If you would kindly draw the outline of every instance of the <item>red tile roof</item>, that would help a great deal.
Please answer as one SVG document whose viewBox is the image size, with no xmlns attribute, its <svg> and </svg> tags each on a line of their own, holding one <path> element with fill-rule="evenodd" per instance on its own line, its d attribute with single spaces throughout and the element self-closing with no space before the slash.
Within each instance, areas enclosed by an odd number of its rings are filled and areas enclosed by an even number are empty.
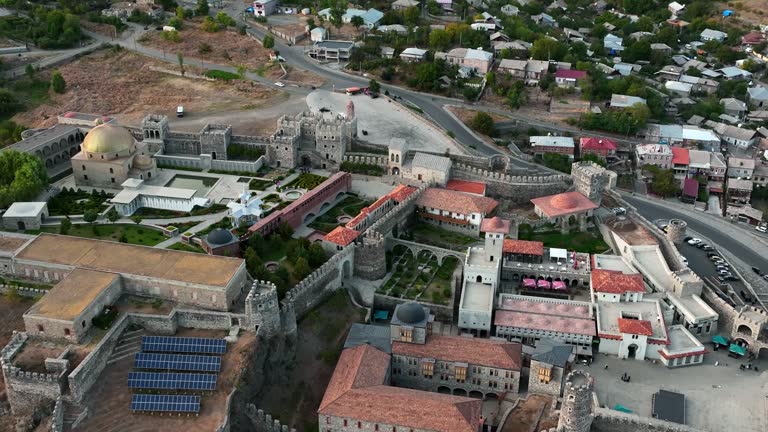
<svg viewBox="0 0 768 432">
<path fill-rule="evenodd" d="M 619 318 L 618 323 L 619 331 L 622 333 L 648 336 L 652 336 L 653 334 L 652 326 L 650 322 L 646 320 L 636 320 L 632 319 Z"/>
<path fill-rule="evenodd" d="M 617 148 L 616 142 L 606 138 L 586 137 L 580 139 L 580 148 L 583 150 L 611 150 L 615 151 Z"/>
<path fill-rule="evenodd" d="M 494 325 L 499 326 L 551 331 L 569 334 L 577 334 L 589 336 L 596 336 L 596 331 L 595 322 L 591 319 L 532 313 L 498 309 L 495 314 Z"/>
<path fill-rule="evenodd" d="M 402 202 L 409 196 L 414 193 L 417 189 L 414 187 L 403 185 L 401 184 L 391 191 L 387 195 L 397 202 Z"/>
<path fill-rule="evenodd" d="M 508 234 L 512 223 L 508 220 L 503 219 L 499 217 L 494 217 L 492 218 L 484 218 L 481 223 L 481 232 L 491 233 L 495 233 Z"/>
<path fill-rule="evenodd" d="M 616 294 L 622 294 L 626 292 L 646 292 L 642 275 L 638 273 L 630 274 L 626 274 L 620 271 L 597 269 L 591 271 L 591 283 L 592 287 L 595 292 Z"/>
<path fill-rule="evenodd" d="M 531 241 L 508 239 L 504 239 L 503 252 L 506 253 L 523 254 L 530 255 L 543 256 L 544 250 L 543 242 L 535 241 Z"/>
<path fill-rule="evenodd" d="M 390 355 L 379 350 L 369 345 L 360 345 L 353 348 L 345 349 L 340 357 L 320 405 L 321 410 L 351 389 L 362 388 L 380 385 L 385 383 L 390 363 Z"/>
<path fill-rule="evenodd" d="M 360 234 L 360 232 L 349 228 L 338 226 L 323 238 L 323 239 L 342 246 L 346 246 L 353 242 Z"/>
<path fill-rule="evenodd" d="M 443 361 L 462 362 L 470 364 L 493 367 L 511 370 L 521 370 L 521 348 L 520 344 L 485 339 L 469 338 L 454 336 L 429 335 L 426 344 L 417 344 L 394 341 L 392 345 L 392 354 L 421 358 L 439 359 Z"/>
<path fill-rule="evenodd" d="M 587 75 L 587 71 L 561 69 L 556 71 L 555 78 L 573 79 L 584 79 Z"/>
<path fill-rule="evenodd" d="M 445 189 L 462 192 L 470 193 L 484 196 L 486 191 L 486 184 L 482 182 L 469 181 L 459 180 L 449 180 L 446 185 Z"/>
<path fill-rule="evenodd" d="M 417 201 L 417 206 L 432 208 L 451 212 L 459 214 L 466 215 L 473 213 L 487 214 L 494 210 L 497 206 L 498 202 L 490 198 L 477 196 L 461 192 L 435 188 L 427 188 L 419 197 Z"/>
<path fill-rule="evenodd" d="M 445 432 L 477 432 L 481 423 L 482 400 L 417 390 L 380 385 L 361 389 L 353 389 L 346 392 L 342 396 L 317 410 L 319 414 L 351 419 L 350 429 L 354 427 L 354 422 L 358 420 L 397 426 L 398 430 L 404 428 Z"/>
<path fill-rule="evenodd" d="M 594 203 L 585 196 L 579 192 L 574 191 L 532 199 L 531 201 L 536 207 L 540 208 L 547 217 L 552 218 L 564 215 L 579 213 L 598 208 Z"/>
<path fill-rule="evenodd" d="M 672 162 L 674 164 L 685 165 L 689 165 L 690 163 L 689 149 L 682 147 L 671 147 L 672 155 L 673 153 Z"/>
<path fill-rule="evenodd" d="M 386 203 L 391 199 L 399 203 L 403 201 L 417 190 L 416 188 L 404 185 L 399 185 L 387 194 L 381 197 L 369 206 L 364 208 L 352 219 L 345 225 L 348 228 L 353 228 L 361 222 L 372 212 Z"/>
</svg>

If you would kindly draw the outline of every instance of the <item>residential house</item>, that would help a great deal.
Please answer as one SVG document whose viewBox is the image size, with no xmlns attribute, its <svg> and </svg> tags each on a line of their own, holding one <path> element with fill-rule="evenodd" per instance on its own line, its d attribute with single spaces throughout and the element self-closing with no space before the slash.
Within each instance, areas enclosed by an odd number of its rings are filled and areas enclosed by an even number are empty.
<svg viewBox="0 0 768 432">
<path fill-rule="evenodd" d="M 663 43 L 652 43 L 651 46 L 651 50 L 663 53 L 664 54 L 669 54 L 672 52 L 672 48 L 667 45 Z"/>
<path fill-rule="evenodd" d="M 729 178 L 727 181 L 727 195 L 729 204 L 740 205 L 749 204 L 751 199 L 751 195 L 753 188 L 753 182 L 747 179 Z"/>
<path fill-rule="evenodd" d="M 624 76 L 628 76 L 634 73 L 639 72 L 642 68 L 639 64 L 624 63 L 618 63 L 613 65 L 613 69 L 621 75 Z"/>
<path fill-rule="evenodd" d="M 493 62 L 493 54 L 480 49 L 455 48 L 447 53 L 440 52 L 435 55 L 435 58 L 443 58 L 448 63 L 466 67 L 471 69 L 476 73 L 484 74 L 489 71 Z"/>
<path fill-rule="evenodd" d="M 711 130 L 701 128 L 701 127 L 689 125 L 667 125 L 649 124 L 645 131 L 645 138 L 649 141 L 672 145 L 677 144 L 691 146 L 701 146 L 708 149 L 719 150 L 720 144 L 720 137 Z"/>
<path fill-rule="evenodd" d="M 750 158 L 729 157 L 728 160 L 727 177 L 732 178 L 751 179 L 755 170 L 755 160 Z"/>
<path fill-rule="evenodd" d="M 425 61 L 428 50 L 412 47 L 411 48 L 407 48 L 401 52 L 399 56 L 403 61 L 408 63 Z"/>
<path fill-rule="evenodd" d="M 758 31 L 753 31 L 741 37 L 741 41 L 742 45 L 746 45 L 750 46 L 762 44 L 766 39 L 762 32 Z"/>
<path fill-rule="evenodd" d="M 603 38 L 603 43 L 605 51 L 611 55 L 616 55 L 624 50 L 623 43 L 623 39 L 619 37 L 612 34 L 608 34 Z"/>
<path fill-rule="evenodd" d="M 581 137 L 579 145 L 580 151 L 580 155 L 582 158 L 588 154 L 594 154 L 604 159 L 616 157 L 617 144 L 614 141 L 607 138 L 587 137 Z"/>
<path fill-rule="evenodd" d="M 383 58 L 389 59 L 393 59 L 395 51 L 394 48 L 388 47 L 382 47 L 381 50 L 381 54 Z"/>
<path fill-rule="evenodd" d="M 310 31 L 310 38 L 312 42 L 321 42 L 327 39 L 327 35 L 328 33 L 326 29 L 322 27 L 316 27 Z"/>
<path fill-rule="evenodd" d="M 732 80 L 745 79 L 751 77 L 751 73 L 747 71 L 734 66 L 730 66 L 718 70 L 722 76 L 726 80 Z"/>
<path fill-rule="evenodd" d="M 537 24 L 544 27 L 558 27 L 558 24 L 555 19 L 551 16 L 545 13 L 540 14 L 529 17 Z"/>
<path fill-rule="evenodd" d="M 748 110 L 746 103 L 734 98 L 724 98 L 720 100 L 720 104 L 723 106 L 725 114 L 733 116 L 738 118 L 742 118 Z"/>
<path fill-rule="evenodd" d="M 641 145 L 637 145 L 635 149 L 636 162 L 638 170 L 647 165 L 655 165 L 662 169 L 671 169 L 673 154 L 669 146 L 664 144 L 645 144 Z"/>
<path fill-rule="evenodd" d="M 255 0 L 253 3 L 253 7 L 254 15 L 258 17 L 265 17 L 272 14 L 277 8 L 279 2 L 276 0 Z"/>
<path fill-rule="evenodd" d="M 376 29 L 382 33 L 396 33 L 401 35 L 405 35 L 408 33 L 408 29 L 404 26 L 399 24 L 394 24 L 390 25 L 386 25 L 380 26 Z"/>
<path fill-rule="evenodd" d="M 370 29 L 376 28 L 383 17 L 384 13 L 372 8 L 367 10 L 363 10 L 350 8 L 342 15 L 342 22 L 346 23 L 350 23 L 353 17 L 360 16 L 363 20 L 364 26 Z M 325 9 L 317 14 L 324 15 L 330 17 L 330 9 Z"/>
<path fill-rule="evenodd" d="M 677 17 L 682 11 L 685 7 L 686 6 L 675 1 L 668 4 L 668 9 L 671 13 L 673 18 Z"/>
<path fill-rule="evenodd" d="M 566 155 L 572 160 L 574 156 L 574 141 L 572 137 L 554 136 L 530 136 L 529 141 L 534 155 L 538 156 L 542 156 L 545 154 L 561 154 Z"/>
<path fill-rule="evenodd" d="M 532 81 L 536 81 L 540 79 L 547 73 L 549 64 L 545 61 L 533 60 L 517 60 L 505 59 L 500 62 L 498 69 L 501 72 L 510 74 L 513 77 Z"/>
<path fill-rule="evenodd" d="M 768 186 L 768 163 L 762 162 L 758 162 L 760 163 L 756 163 L 752 178 L 754 184 L 759 187 L 764 187 Z"/>
<path fill-rule="evenodd" d="M 452 0 L 436 0 L 436 1 L 441 8 L 446 11 L 453 11 L 452 6 Z"/>
<path fill-rule="evenodd" d="M 684 179 L 687 175 L 689 170 L 690 160 L 689 149 L 682 147 L 676 147 L 674 146 L 669 148 L 672 152 L 672 168 L 674 172 L 675 178 L 680 179 Z"/>
<path fill-rule="evenodd" d="M 625 95 L 613 94 L 610 101 L 609 106 L 611 108 L 628 108 L 633 106 L 636 104 L 648 105 L 646 99 L 638 97 Z"/>
<path fill-rule="evenodd" d="M 670 65 L 665 66 L 656 73 L 660 79 L 666 80 L 677 81 L 679 80 L 684 71 L 683 67 L 678 66 Z"/>
<path fill-rule="evenodd" d="M 608 7 L 608 3 L 604 0 L 598 0 L 592 4 L 592 6 L 597 12 L 602 13 Z"/>
<path fill-rule="evenodd" d="M 748 101 L 751 107 L 756 108 L 768 108 L 768 89 L 764 87 L 760 86 L 761 87 L 754 87 L 748 88 L 747 92 L 748 96 Z"/>
<path fill-rule="evenodd" d="M 509 51 L 512 57 L 528 57 L 528 52 L 532 45 L 527 42 L 519 40 L 508 42 L 501 41 L 492 43 L 494 52 L 495 55 L 499 56 L 505 49 Z"/>
<path fill-rule="evenodd" d="M 480 226 L 484 217 L 489 216 L 498 207 L 498 202 L 493 199 L 451 190 L 436 188 L 427 188 L 419 197 L 416 204 L 418 217 L 423 220 L 449 230 L 461 232 L 468 232 L 475 235 L 480 235 Z"/>
<path fill-rule="evenodd" d="M 418 0 L 395 0 L 397 1 L 393 2 L 391 6 L 392 10 L 402 10 L 406 9 L 410 7 L 418 7 L 420 3 L 419 2 Z"/>
<path fill-rule="evenodd" d="M 673 94 L 675 94 L 684 97 L 688 97 L 690 94 L 693 86 L 690 84 L 678 81 L 666 81 L 665 86 L 666 89 Z"/>
<path fill-rule="evenodd" d="M 502 13 L 507 16 L 514 16 L 518 15 L 519 11 L 519 8 L 513 5 L 509 4 L 505 5 L 500 8 L 501 13 Z"/>
<path fill-rule="evenodd" d="M 563 0 L 554 0 L 549 6 L 548 4 L 547 10 L 559 9 L 563 11 L 567 10 L 567 5 L 565 1 Z"/>
<path fill-rule="evenodd" d="M 587 77 L 587 72 L 578 70 L 558 70 L 555 74 L 555 79 L 557 86 L 565 88 L 570 87 L 577 87 L 578 80 L 583 79 Z"/>
<path fill-rule="evenodd" d="M 470 25 L 471 28 L 476 31 L 483 31 L 487 33 L 491 33 L 496 32 L 496 31 L 498 27 L 495 23 L 479 22 L 475 22 Z"/>
<path fill-rule="evenodd" d="M 701 42 L 714 41 L 722 43 L 726 38 L 727 34 L 721 31 L 709 29 L 705 29 L 705 30 L 701 32 L 700 37 Z"/>
<path fill-rule="evenodd" d="M 310 57 L 323 61 L 338 61 L 336 62 L 348 61 L 351 55 L 352 50 L 354 47 L 354 42 L 349 41 L 329 40 L 319 42 L 315 42 L 309 50 L 308 53 Z"/>
<path fill-rule="evenodd" d="M 603 27 L 605 27 L 610 33 L 610 31 L 614 31 L 616 28 L 616 26 L 608 22 L 604 22 L 606 23 L 603 23 Z"/>
<path fill-rule="evenodd" d="M 693 92 L 702 92 L 708 94 L 712 94 L 716 92 L 719 87 L 719 82 L 712 79 L 687 75 L 680 75 L 679 81 L 684 83 L 691 84 Z"/>
<path fill-rule="evenodd" d="M 501 32 L 494 32 L 496 33 L 492 33 L 489 37 L 489 39 L 492 43 L 495 42 L 507 42 L 509 41 L 509 37 L 505 34 Z"/>
<path fill-rule="evenodd" d="M 569 42 L 584 42 L 585 38 L 585 36 L 581 33 L 579 31 L 567 28 L 564 28 L 563 31 L 566 38 Z"/>
<path fill-rule="evenodd" d="M 715 127 L 715 131 L 725 143 L 733 144 L 740 148 L 745 149 L 753 145 L 757 140 L 757 135 L 756 131 L 735 126 L 720 123 Z"/>
</svg>

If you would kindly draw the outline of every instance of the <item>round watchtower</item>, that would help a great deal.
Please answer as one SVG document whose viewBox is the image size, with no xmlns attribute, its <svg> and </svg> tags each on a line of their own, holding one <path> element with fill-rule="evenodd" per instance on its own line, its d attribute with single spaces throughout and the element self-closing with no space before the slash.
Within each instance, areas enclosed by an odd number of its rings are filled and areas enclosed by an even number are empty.
<svg viewBox="0 0 768 432">
<path fill-rule="evenodd" d="M 558 431 L 569 432 L 589 432 L 593 419 L 592 400 L 593 384 L 591 376 L 587 373 L 579 370 L 575 370 L 568 374 L 566 378 L 565 387 L 558 425 Z"/>
<path fill-rule="evenodd" d="M 355 252 L 354 269 L 355 275 L 367 280 L 377 280 L 382 278 L 387 274 L 386 263 L 386 256 L 385 239 L 383 235 L 375 231 L 368 230 L 362 238 L 362 242 L 356 245 Z"/>
<path fill-rule="evenodd" d="M 668 239 L 673 243 L 677 245 L 682 244 L 685 236 L 687 227 L 687 223 L 683 220 L 679 219 L 671 219 L 667 226 L 667 230 L 666 234 Z"/>
</svg>

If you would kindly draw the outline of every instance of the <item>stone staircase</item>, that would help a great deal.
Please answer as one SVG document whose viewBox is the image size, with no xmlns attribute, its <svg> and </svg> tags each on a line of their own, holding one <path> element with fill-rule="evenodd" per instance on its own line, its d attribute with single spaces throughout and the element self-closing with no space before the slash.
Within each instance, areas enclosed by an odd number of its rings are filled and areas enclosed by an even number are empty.
<svg viewBox="0 0 768 432">
<path fill-rule="evenodd" d="M 87 408 L 80 405 L 73 404 L 69 402 L 64 402 L 64 419 L 63 423 L 64 427 L 63 431 L 67 432 L 75 430 L 80 423 L 88 416 Z"/>
<path fill-rule="evenodd" d="M 145 333 L 143 329 L 126 331 L 122 334 L 108 360 L 107 363 L 109 365 L 128 357 L 132 357 L 136 353 L 140 352 L 141 348 L 141 340 Z"/>
</svg>

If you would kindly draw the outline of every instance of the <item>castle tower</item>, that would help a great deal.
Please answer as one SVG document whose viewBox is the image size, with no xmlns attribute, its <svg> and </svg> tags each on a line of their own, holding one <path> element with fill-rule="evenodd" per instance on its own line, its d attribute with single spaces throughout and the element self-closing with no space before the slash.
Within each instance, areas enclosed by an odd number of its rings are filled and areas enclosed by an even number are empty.
<svg viewBox="0 0 768 432">
<path fill-rule="evenodd" d="M 147 147 L 148 152 L 153 154 L 162 149 L 164 142 L 170 133 L 167 116 L 154 114 L 148 114 L 142 121 L 141 127 L 144 142 L 147 143 L 148 149 Z"/>
<path fill-rule="evenodd" d="M 355 111 L 354 104 L 352 100 L 348 100 L 346 107 L 346 120 L 348 124 L 347 126 L 348 142 L 347 141 L 348 151 L 351 144 L 351 139 L 357 136 L 357 119 L 355 115 Z"/>
<path fill-rule="evenodd" d="M 603 192 L 607 188 L 610 178 L 609 171 L 596 163 L 587 161 L 588 162 L 576 162 L 572 164 L 571 174 L 576 191 L 579 192 L 594 202 L 599 205 L 601 201 Z"/>
<path fill-rule="evenodd" d="M 684 220 L 676 219 L 672 219 L 667 226 L 667 230 L 666 235 L 669 240 L 676 245 L 680 245 L 683 241 L 686 233 L 687 224 Z"/>
<path fill-rule="evenodd" d="M 592 396 L 593 390 L 593 382 L 591 376 L 586 372 L 579 370 L 573 370 L 566 378 L 565 387 L 558 425 L 558 431 L 567 432 L 589 432 L 594 417 Z"/>
<path fill-rule="evenodd" d="M 369 230 L 364 235 L 362 239 L 362 244 L 357 244 L 355 248 L 354 271 L 355 275 L 367 280 L 377 280 L 383 278 L 386 274 L 386 256 L 385 239 L 383 235 L 375 231 Z"/>
<path fill-rule="evenodd" d="M 483 219 L 481 226 L 481 232 L 485 232 L 485 245 L 484 249 L 485 261 L 490 262 L 501 262 L 503 255 L 503 246 L 504 240 L 510 229 L 511 224 L 509 220 L 505 220 L 497 217 Z"/>
<path fill-rule="evenodd" d="M 281 329 L 281 322 L 279 305 L 276 286 L 273 283 L 265 281 L 254 281 L 254 282 L 246 298 L 245 307 L 246 323 L 252 329 L 259 327 L 261 333 L 268 336 L 278 333 Z"/>
<path fill-rule="evenodd" d="M 201 154 L 210 154 L 212 159 L 227 160 L 227 148 L 230 142 L 232 129 L 231 126 L 225 125 L 208 124 L 201 130 L 200 135 Z"/>
</svg>

